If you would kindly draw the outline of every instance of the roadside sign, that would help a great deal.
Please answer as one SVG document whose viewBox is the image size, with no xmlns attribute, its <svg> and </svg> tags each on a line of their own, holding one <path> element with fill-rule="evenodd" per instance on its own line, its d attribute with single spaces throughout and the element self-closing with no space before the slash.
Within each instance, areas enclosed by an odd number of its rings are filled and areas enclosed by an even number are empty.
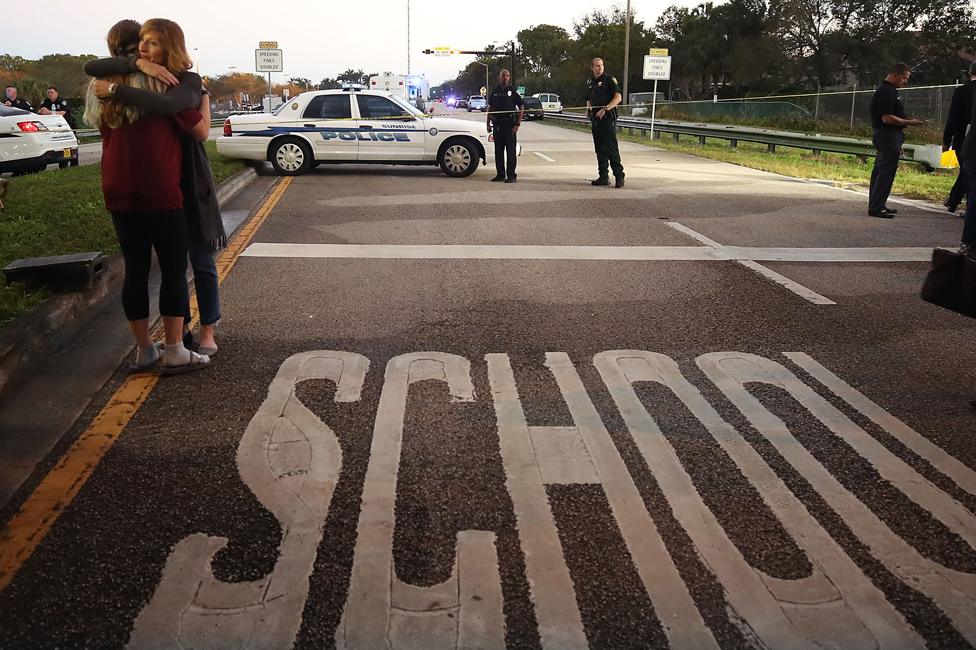
<svg viewBox="0 0 976 650">
<path fill-rule="evenodd" d="M 649 48 L 649 56 L 669 56 L 669 48 Z"/>
<path fill-rule="evenodd" d="M 436 47 L 432 49 L 435 56 L 452 56 L 458 54 L 458 50 L 456 48 L 448 47 Z"/>
<path fill-rule="evenodd" d="M 260 73 L 283 72 L 283 58 L 281 49 L 270 48 L 272 49 L 255 49 L 256 68 L 256 72 Z"/>
<path fill-rule="evenodd" d="M 643 79 L 648 80 L 670 80 L 671 64 L 672 56 L 657 56 L 645 55 L 644 60 Z"/>
<path fill-rule="evenodd" d="M 278 49 L 278 41 L 259 41 L 259 49 Z"/>
<path fill-rule="evenodd" d="M 519 95 L 524 95 L 526 90 L 524 85 L 521 85 L 517 87 L 517 91 Z"/>
<path fill-rule="evenodd" d="M 484 86 L 483 85 L 480 89 L 480 94 L 483 96 L 487 94 L 487 88 Z"/>
</svg>

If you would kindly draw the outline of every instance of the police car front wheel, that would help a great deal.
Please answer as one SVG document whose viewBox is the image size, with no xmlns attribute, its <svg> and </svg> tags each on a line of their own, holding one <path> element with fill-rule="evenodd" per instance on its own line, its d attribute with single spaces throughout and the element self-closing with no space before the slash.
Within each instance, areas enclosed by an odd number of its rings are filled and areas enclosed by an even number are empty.
<svg viewBox="0 0 976 650">
<path fill-rule="evenodd" d="M 307 143 L 297 138 L 289 138 L 278 141 L 271 146 L 270 161 L 277 172 L 282 175 L 295 176 L 303 174 L 311 168 L 314 162 L 311 150 Z"/>
<path fill-rule="evenodd" d="M 439 162 L 442 171 L 450 177 L 463 177 L 471 175 L 478 167 L 479 159 L 474 146 L 466 142 L 456 141 L 448 144 L 440 153 Z"/>
</svg>

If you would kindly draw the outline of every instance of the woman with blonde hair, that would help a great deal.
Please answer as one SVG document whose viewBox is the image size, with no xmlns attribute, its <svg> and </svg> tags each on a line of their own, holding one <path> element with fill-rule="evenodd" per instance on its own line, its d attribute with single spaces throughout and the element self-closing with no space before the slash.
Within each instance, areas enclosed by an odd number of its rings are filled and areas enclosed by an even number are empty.
<svg viewBox="0 0 976 650">
<path fill-rule="evenodd" d="M 89 108 L 91 112 L 99 111 L 98 126 L 102 135 L 102 184 L 106 207 L 111 214 L 125 262 L 125 276 L 122 295 L 123 307 L 138 346 L 135 366 L 139 369 L 149 369 L 159 364 L 163 373 L 172 374 L 206 367 L 210 358 L 187 350 L 182 341 L 183 325 L 188 299 L 186 276 L 188 240 L 180 181 L 183 152 L 181 136 L 186 133 L 205 138 L 210 128 L 196 108 L 185 109 L 170 117 L 147 114 L 122 104 L 116 96 L 139 84 L 139 76 L 129 73 L 123 81 L 95 80 L 93 90 L 101 106 Z M 182 30 L 173 22 L 160 19 L 142 26 L 138 48 L 148 60 L 164 66 L 174 78 L 187 71 L 192 62 L 186 52 Z M 161 275 L 159 306 L 164 325 L 165 345 L 161 353 L 150 337 L 148 280 L 153 249 L 158 259 Z M 131 43 L 112 43 L 116 29 L 131 36 L 131 24 L 124 20 L 109 32 L 110 50 L 117 55 L 121 46 L 131 51 Z M 149 88 L 153 83 L 142 79 Z"/>
<path fill-rule="evenodd" d="M 227 243 L 208 157 L 202 142 L 206 137 L 183 137 L 184 150 L 181 183 L 189 235 L 189 256 L 193 271 L 200 317 L 199 352 L 210 356 L 216 353 L 215 328 L 221 317 L 219 301 L 218 277 L 214 257 L 216 252 Z M 117 52 L 115 57 L 86 63 L 85 72 L 98 77 L 142 72 L 156 84 L 164 84 L 168 87 L 163 94 L 156 92 L 158 85 L 146 88 L 138 84 L 131 84 L 117 89 L 112 99 L 124 105 L 130 110 L 139 110 L 145 113 L 172 116 L 185 109 L 197 107 L 208 126 L 210 121 L 209 96 L 198 75 L 188 70 L 178 75 L 173 74 L 163 60 L 154 62 L 148 55 L 148 48 L 144 48 L 137 57 L 127 52 Z M 142 26 L 142 33 L 165 33 L 171 22 L 160 19 L 151 19 Z M 189 328 L 190 316 L 188 303 L 184 328 L 184 343 L 188 348 L 194 340 Z M 169 54 L 169 47 L 163 42 L 162 50 Z"/>
</svg>

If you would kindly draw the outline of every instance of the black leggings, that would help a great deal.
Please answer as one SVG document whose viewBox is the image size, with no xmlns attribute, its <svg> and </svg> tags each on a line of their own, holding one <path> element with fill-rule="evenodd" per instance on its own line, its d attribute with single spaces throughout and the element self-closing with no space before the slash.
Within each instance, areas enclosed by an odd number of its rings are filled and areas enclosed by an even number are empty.
<svg viewBox="0 0 976 650">
<path fill-rule="evenodd" d="M 188 241 L 186 222 L 182 209 L 146 213 L 111 213 L 125 263 L 125 275 L 122 294 L 122 302 L 126 317 L 130 322 L 149 318 L 149 290 L 148 283 L 151 266 L 151 251 L 155 249 L 161 273 L 159 305 L 161 315 L 183 317 L 188 305 L 188 289 L 186 280 Z"/>
</svg>

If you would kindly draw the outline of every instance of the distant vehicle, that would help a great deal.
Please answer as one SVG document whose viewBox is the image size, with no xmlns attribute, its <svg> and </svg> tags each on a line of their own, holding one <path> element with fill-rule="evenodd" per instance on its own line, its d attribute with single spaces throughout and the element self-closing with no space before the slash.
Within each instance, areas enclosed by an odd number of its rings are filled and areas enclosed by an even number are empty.
<svg viewBox="0 0 976 650">
<path fill-rule="evenodd" d="M 534 97 L 523 97 L 524 117 L 526 120 L 533 119 L 543 120 L 545 112 L 543 104 L 538 98 Z"/>
<path fill-rule="evenodd" d="M 487 110 L 487 102 L 485 97 L 480 95 L 476 95 L 468 97 L 467 106 L 467 111 L 470 112 L 474 110 L 478 110 L 483 112 Z"/>
<path fill-rule="evenodd" d="M 430 117 L 418 110 L 401 97 L 375 91 L 327 90 L 302 93 L 281 106 L 273 115 L 233 115 L 224 120 L 223 135 L 216 140 L 217 152 L 227 157 L 270 162 L 280 175 L 295 176 L 305 173 L 318 163 L 363 163 L 419 165 L 439 165 L 445 174 L 452 177 L 465 177 L 473 173 L 482 161 L 487 162 L 492 152 L 484 125 L 470 120 Z"/>
<path fill-rule="evenodd" d="M 649 114 L 652 103 L 654 103 L 655 92 L 641 92 L 639 93 L 629 93 L 629 100 L 628 102 L 631 107 L 631 114 L 635 116 Z M 664 93 L 658 92 L 656 95 L 656 103 L 660 104 L 665 101 L 665 97 Z"/>
<path fill-rule="evenodd" d="M 422 75 L 396 75 L 390 72 L 386 72 L 381 75 L 370 77 L 368 90 L 387 92 L 401 98 L 423 111 L 425 105 L 429 98 L 429 81 Z"/>
<path fill-rule="evenodd" d="M 560 113 L 564 110 L 559 95 L 552 93 L 537 93 L 531 96 L 538 99 L 539 99 L 542 104 L 545 111 Z"/>
<path fill-rule="evenodd" d="M 458 100 L 455 96 L 451 96 L 447 98 L 446 102 L 446 106 L 451 107 L 457 107 Z"/>
<path fill-rule="evenodd" d="M 468 100 L 464 98 L 457 98 L 455 105 L 455 108 L 467 108 L 468 104 Z"/>
<path fill-rule="evenodd" d="M 48 165 L 56 163 L 62 168 L 78 164 L 78 140 L 63 116 L 57 115 L 38 115 L 28 111 L 0 105 L 0 173 L 22 174 L 43 171 Z"/>
</svg>

